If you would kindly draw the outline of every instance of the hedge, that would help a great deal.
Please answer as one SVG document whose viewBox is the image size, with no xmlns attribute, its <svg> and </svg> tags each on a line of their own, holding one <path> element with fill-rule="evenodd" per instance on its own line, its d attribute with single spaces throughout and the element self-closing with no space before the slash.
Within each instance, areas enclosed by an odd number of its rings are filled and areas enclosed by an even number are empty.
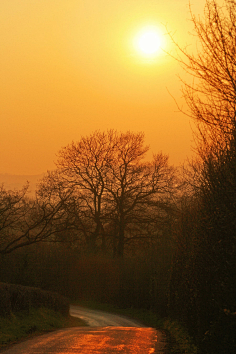
<svg viewBox="0 0 236 354">
<path fill-rule="evenodd" d="M 4 317 L 8 317 L 13 313 L 24 311 L 29 312 L 30 308 L 38 308 L 43 307 L 48 308 L 60 313 L 66 317 L 69 313 L 69 301 L 64 297 L 54 292 L 41 290 L 42 289 L 32 287 L 10 284 L 0 282 L 0 316 Z"/>
</svg>

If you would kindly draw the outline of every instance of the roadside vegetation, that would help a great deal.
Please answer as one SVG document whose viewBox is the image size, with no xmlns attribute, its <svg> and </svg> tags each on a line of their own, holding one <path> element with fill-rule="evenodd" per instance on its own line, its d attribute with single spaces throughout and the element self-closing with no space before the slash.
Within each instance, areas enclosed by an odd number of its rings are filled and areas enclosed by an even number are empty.
<svg viewBox="0 0 236 354">
<path fill-rule="evenodd" d="M 73 304 L 76 305 L 96 310 L 99 310 L 107 312 L 125 316 L 136 320 L 147 327 L 151 327 L 155 328 L 164 332 L 167 339 L 167 343 L 166 348 L 167 354 L 195 354 L 199 353 L 198 349 L 194 343 L 193 338 L 190 337 L 185 328 L 181 324 L 176 321 L 166 318 L 162 318 L 156 313 L 152 311 L 145 309 L 125 308 L 120 308 L 110 304 L 99 303 L 95 301 L 74 301 Z"/>
<path fill-rule="evenodd" d="M 4 317 L 0 317 L 0 349 L 3 349 L 10 345 L 18 342 L 24 339 L 27 339 L 33 336 L 45 333 L 53 330 L 70 327 L 83 326 L 87 325 L 81 320 L 70 316 L 66 316 L 66 317 L 59 313 L 49 309 L 45 308 L 36 308 L 38 309 L 31 308 L 29 312 L 20 312 L 13 314 L 6 318 Z"/>
<path fill-rule="evenodd" d="M 0 348 L 3 348 L 10 344 L 12 344 L 30 336 L 43 333 L 60 328 L 85 325 L 83 321 L 70 316 L 69 313 L 69 304 L 68 300 L 59 294 L 35 288 L 3 283 L 0 283 L 0 297 L 1 301 L 0 306 Z"/>
</svg>

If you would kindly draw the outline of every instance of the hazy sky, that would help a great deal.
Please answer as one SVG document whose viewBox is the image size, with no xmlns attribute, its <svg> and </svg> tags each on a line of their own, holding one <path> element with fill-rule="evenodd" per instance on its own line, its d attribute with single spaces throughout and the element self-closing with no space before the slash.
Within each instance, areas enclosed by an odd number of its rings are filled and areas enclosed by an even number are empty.
<svg viewBox="0 0 236 354">
<path fill-rule="evenodd" d="M 0 0 L 0 7 L 0 152 L 0 173 L 25 174 L 38 174 L 54 168 L 57 153 L 60 148 L 98 129 L 103 131 L 111 128 L 124 131 L 143 131 L 152 152 L 162 151 L 170 156 L 171 163 L 179 164 L 191 155 L 192 135 L 189 119 L 177 111 L 175 104 L 168 91 L 181 103 L 181 84 L 177 76 L 181 71 L 179 65 L 161 51 L 153 60 L 140 56 L 134 47 L 133 40 L 138 32 L 145 26 L 151 25 L 166 33 L 165 24 L 171 32 L 175 32 L 175 38 L 182 45 L 191 44 L 194 38 L 187 34 L 192 28 L 188 7 L 188 0 L 85 0 Z M 193 13 L 202 14 L 205 0 L 191 0 Z M 174 50 L 167 35 L 163 35 L 162 47 L 169 51 Z"/>
</svg>

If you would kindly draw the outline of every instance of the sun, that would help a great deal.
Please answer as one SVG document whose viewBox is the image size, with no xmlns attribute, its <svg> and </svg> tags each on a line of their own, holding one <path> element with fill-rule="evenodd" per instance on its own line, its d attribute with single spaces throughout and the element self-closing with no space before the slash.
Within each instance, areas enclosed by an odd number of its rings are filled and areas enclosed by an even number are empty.
<svg viewBox="0 0 236 354">
<path fill-rule="evenodd" d="M 162 43 L 162 36 L 158 29 L 154 27 L 146 27 L 139 31 L 135 37 L 134 41 L 134 45 L 137 52 L 143 56 L 148 57 L 153 57 L 158 55 L 161 49 Z"/>
</svg>

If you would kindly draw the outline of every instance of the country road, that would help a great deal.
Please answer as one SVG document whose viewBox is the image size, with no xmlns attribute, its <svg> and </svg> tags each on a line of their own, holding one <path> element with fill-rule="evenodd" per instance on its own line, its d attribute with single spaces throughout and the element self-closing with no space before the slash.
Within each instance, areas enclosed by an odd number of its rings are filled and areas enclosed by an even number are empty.
<svg viewBox="0 0 236 354">
<path fill-rule="evenodd" d="M 85 321 L 89 326 L 94 327 L 112 326 L 123 327 L 145 327 L 145 326 L 138 322 L 127 318 L 128 317 L 121 316 L 106 312 L 102 311 L 88 309 L 83 307 L 70 305 L 70 312 L 71 316 L 78 317 Z"/>
<path fill-rule="evenodd" d="M 114 354 L 118 353 L 129 354 L 164 354 L 165 344 L 165 337 L 163 333 L 152 328 L 145 327 L 140 324 L 125 317 L 112 314 L 100 311 L 96 311 L 75 306 L 71 306 L 71 315 L 82 318 L 90 327 L 83 327 L 69 328 L 45 334 L 31 339 L 15 345 L 5 351 L 4 354 L 78 354 Z"/>
</svg>

